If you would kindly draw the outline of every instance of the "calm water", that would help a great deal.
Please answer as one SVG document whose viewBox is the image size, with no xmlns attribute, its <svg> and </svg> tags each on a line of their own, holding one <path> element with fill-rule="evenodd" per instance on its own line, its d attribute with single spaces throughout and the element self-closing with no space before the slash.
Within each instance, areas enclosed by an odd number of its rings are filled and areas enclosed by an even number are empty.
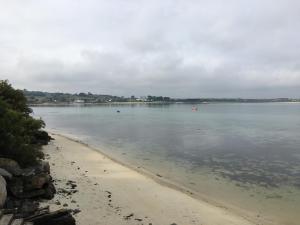
<svg viewBox="0 0 300 225">
<path fill-rule="evenodd" d="M 152 171 L 188 188 L 196 193 L 203 193 L 206 197 L 252 213 L 258 218 L 265 217 L 278 222 L 278 224 L 299 224 L 300 198 L 300 104 L 296 103 L 238 104 L 221 103 L 219 104 L 204 104 L 198 105 L 198 111 L 192 112 L 192 105 L 184 104 L 156 105 L 108 105 L 84 107 L 77 106 L 71 107 L 33 107 L 34 115 L 44 119 L 48 129 L 56 130 L 76 136 L 88 143 L 99 147 L 108 154 L 126 163 Z M 115 112 L 120 109 L 120 113 Z"/>
</svg>

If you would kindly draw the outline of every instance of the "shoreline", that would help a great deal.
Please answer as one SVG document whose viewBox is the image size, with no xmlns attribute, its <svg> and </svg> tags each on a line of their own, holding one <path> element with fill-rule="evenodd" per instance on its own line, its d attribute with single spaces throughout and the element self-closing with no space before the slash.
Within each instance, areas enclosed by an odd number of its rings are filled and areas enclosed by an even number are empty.
<svg viewBox="0 0 300 225">
<path fill-rule="evenodd" d="M 277 103 L 288 103 L 295 104 L 300 103 L 300 101 L 262 101 L 247 102 L 243 101 L 239 102 L 231 101 L 221 101 L 201 102 L 184 102 L 180 101 L 168 102 L 162 102 L 156 101 L 158 102 L 112 102 L 92 103 L 53 103 L 49 102 L 43 103 L 30 103 L 29 106 L 32 107 L 64 107 L 87 106 L 85 107 L 92 106 L 110 106 L 131 105 L 163 105 L 184 104 L 198 105 L 214 104 L 256 104 Z"/>
<path fill-rule="evenodd" d="M 200 223 L 193 223 L 185 221 L 174 221 L 174 223 L 181 224 L 213 224 L 211 225 L 220 224 L 237 224 L 241 225 L 243 224 L 248 225 L 255 224 L 257 219 L 254 221 L 244 215 L 227 208 L 195 194 L 183 187 L 173 183 L 170 181 L 144 170 L 130 166 L 110 157 L 97 148 L 91 146 L 73 138 L 62 134 L 50 132 L 56 140 L 53 142 L 53 146 L 49 146 L 52 150 L 46 150 L 46 153 L 49 154 L 49 160 L 52 165 L 54 157 L 56 160 L 61 161 L 62 167 L 65 163 L 62 158 L 77 156 L 77 162 L 81 157 L 85 158 L 85 154 L 92 155 L 99 160 L 99 164 L 95 164 L 92 170 L 100 172 L 102 166 L 100 163 L 110 164 L 111 167 L 118 167 L 122 172 L 126 171 L 126 173 L 130 174 L 129 179 L 130 181 L 131 176 L 136 177 L 142 180 L 144 184 L 140 191 L 144 193 L 146 196 L 150 194 L 147 186 L 154 186 L 154 190 L 157 190 L 157 195 L 161 195 L 160 193 L 162 188 L 165 194 L 172 193 L 177 197 L 179 196 L 189 206 L 191 201 L 195 207 L 187 206 L 192 213 L 195 209 L 200 207 L 200 211 L 197 217 L 202 218 L 204 217 Z M 64 157 L 57 159 L 53 149 L 58 148 L 62 145 L 61 149 L 58 154 L 62 154 Z M 184 213 L 174 215 L 170 216 L 170 213 L 166 215 L 159 215 L 159 217 L 164 216 L 167 218 L 171 219 L 175 216 L 181 216 L 176 220 L 180 220 Z M 76 147 L 76 155 L 72 156 L 67 148 L 71 146 Z M 56 163 L 51 167 L 55 171 L 54 177 L 60 176 Z M 150 199 L 148 198 L 144 199 L 146 206 L 148 201 L 153 205 L 153 195 Z M 209 218 L 205 215 L 207 210 L 208 212 L 214 211 L 214 215 Z M 115 184 L 110 183 L 110 189 L 118 189 Z M 159 221 L 153 221 L 153 224 L 166 224 Z M 133 191 L 132 193 L 128 193 L 128 195 L 134 198 L 135 193 Z M 135 187 L 132 183 L 129 187 L 129 191 Z M 131 202 L 131 205 L 126 207 L 132 207 L 137 203 Z M 173 211 L 178 210 L 177 207 L 170 207 Z M 135 224 L 139 220 L 135 220 L 128 224 Z M 118 179 L 127 185 L 128 181 Z M 144 205 L 140 205 L 136 209 L 145 207 Z M 59 168 L 68 171 L 70 168 Z M 151 212 L 148 208 L 144 213 Z M 162 199 L 170 197 L 161 196 Z M 81 162 L 83 168 L 85 163 Z M 108 221 L 106 224 L 113 224 Z M 231 222 L 226 223 L 226 219 Z M 66 178 L 70 175 L 65 174 Z M 127 225 L 129 221 L 125 220 Z M 106 176 L 105 171 L 103 176 Z M 54 205 L 55 207 L 55 201 L 53 201 Z M 260 224 L 262 222 L 260 217 Z M 162 204 L 157 202 L 158 205 Z M 262 223 L 266 224 L 270 223 Z"/>
<path fill-rule="evenodd" d="M 199 201 L 202 201 L 206 203 L 216 207 L 221 208 L 247 220 L 250 222 L 257 223 L 262 221 L 260 220 L 255 220 L 255 214 L 251 215 L 248 211 L 243 210 L 228 204 L 223 203 L 211 197 L 206 197 L 205 195 L 198 192 L 164 177 L 158 173 L 156 174 L 150 171 L 138 166 L 130 165 L 110 156 L 104 152 L 99 148 L 95 146 L 90 145 L 82 141 L 76 136 L 71 136 L 67 134 L 48 131 L 52 135 L 56 135 L 77 143 L 86 147 L 93 151 L 102 155 L 106 157 L 110 160 L 116 163 L 136 172 L 151 179 L 158 184 L 166 187 L 180 192 L 190 197 Z M 267 222 L 263 224 L 272 225 L 275 223 Z"/>
</svg>

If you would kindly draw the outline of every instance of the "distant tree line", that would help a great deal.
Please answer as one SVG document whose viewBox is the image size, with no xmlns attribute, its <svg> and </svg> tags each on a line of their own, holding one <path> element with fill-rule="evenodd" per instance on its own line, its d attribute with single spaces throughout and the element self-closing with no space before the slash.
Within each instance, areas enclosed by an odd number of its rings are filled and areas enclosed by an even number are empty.
<svg viewBox="0 0 300 225">
<path fill-rule="evenodd" d="M 158 101 L 163 102 L 167 102 L 171 101 L 171 98 L 169 97 L 158 96 L 154 96 L 148 95 L 147 97 L 147 101 L 154 102 Z"/>
<path fill-rule="evenodd" d="M 193 104 L 198 103 L 219 103 L 223 102 L 238 103 L 252 103 L 275 102 L 299 102 L 300 99 L 281 98 L 269 99 L 254 99 L 246 98 L 248 99 L 238 98 L 173 98 L 162 96 L 157 96 L 149 95 L 145 97 L 138 98 L 133 95 L 129 97 L 120 96 L 106 95 L 94 94 L 90 92 L 84 93 L 83 92 L 79 93 L 72 94 L 68 93 L 61 93 L 57 92 L 53 93 L 36 91 L 32 91 L 24 90 L 24 93 L 27 99 L 29 104 L 33 104 L 54 103 L 52 104 L 61 103 L 67 104 L 75 102 L 78 100 L 84 101 L 86 103 L 99 103 L 122 102 L 163 102 L 170 103 L 174 102 L 191 103 Z"/>
</svg>

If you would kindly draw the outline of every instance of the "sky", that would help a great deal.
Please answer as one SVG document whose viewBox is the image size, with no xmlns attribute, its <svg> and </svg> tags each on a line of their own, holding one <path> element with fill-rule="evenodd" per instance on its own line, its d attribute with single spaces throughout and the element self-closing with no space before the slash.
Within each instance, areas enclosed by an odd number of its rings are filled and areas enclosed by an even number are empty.
<svg viewBox="0 0 300 225">
<path fill-rule="evenodd" d="M 110 94 L 122 96 L 131 96 L 160 95 L 174 97 L 230 97 L 253 98 L 270 98 L 283 97 L 300 98 L 300 0 L 294 0 L 173 0 L 14 0 L 0 0 L 0 79 L 7 79 L 16 87 L 22 89 L 57 92 L 90 92 L 100 94 Z"/>
</svg>

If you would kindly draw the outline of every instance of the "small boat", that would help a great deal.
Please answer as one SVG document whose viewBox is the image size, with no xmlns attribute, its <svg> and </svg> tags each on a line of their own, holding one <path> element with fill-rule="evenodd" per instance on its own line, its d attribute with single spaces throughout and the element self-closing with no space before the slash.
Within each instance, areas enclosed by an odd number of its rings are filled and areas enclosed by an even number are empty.
<svg viewBox="0 0 300 225">
<path fill-rule="evenodd" d="M 115 111 L 118 113 L 120 113 L 120 110 Z"/>
<path fill-rule="evenodd" d="M 193 112 L 198 111 L 198 108 L 196 106 L 192 106 L 192 110 Z"/>
</svg>

